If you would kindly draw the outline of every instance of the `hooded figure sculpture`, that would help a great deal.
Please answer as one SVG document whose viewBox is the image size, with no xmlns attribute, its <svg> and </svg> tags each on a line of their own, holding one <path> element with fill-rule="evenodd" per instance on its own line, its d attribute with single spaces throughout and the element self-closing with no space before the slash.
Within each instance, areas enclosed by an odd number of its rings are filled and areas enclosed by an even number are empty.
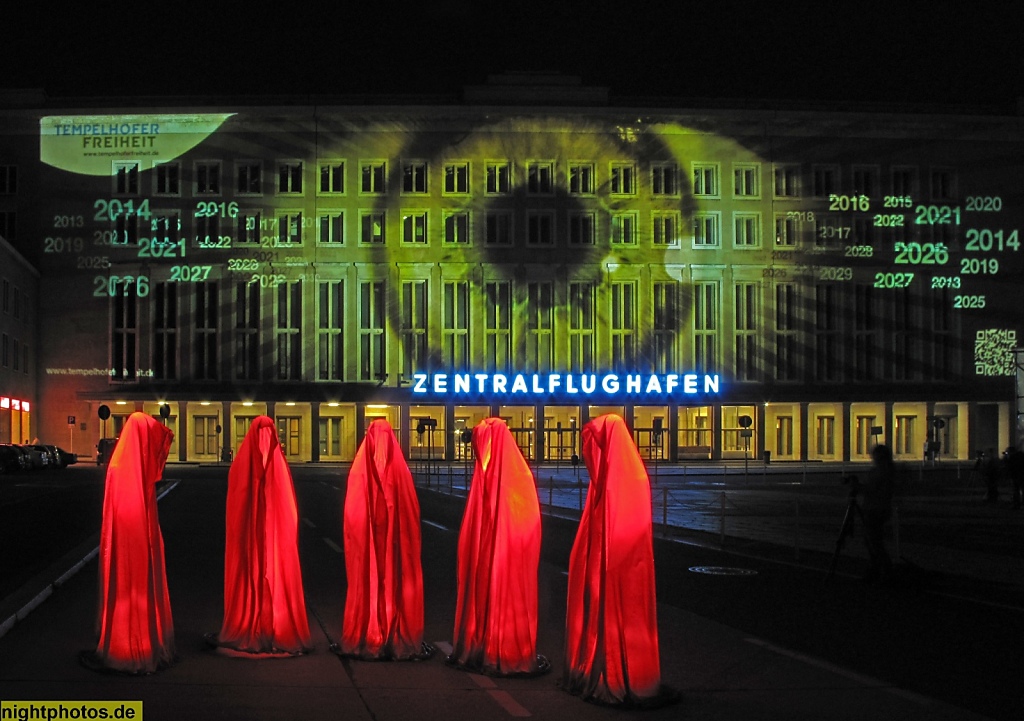
<svg viewBox="0 0 1024 721">
<path fill-rule="evenodd" d="M 547 659 L 535 653 L 538 618 L 538 571 L 541 537 L 540 507 L 533 475 L 505 423 L 498 418 L 487 418 L 475 427 L 472 440 L 476 461 L 461 528 L 458 549 L 458 590 L 453 650 L 448 663 L 474 671 L 495 675 L 531 675 L 550 671 Z"/>
<path fill-rule="evenodd" d="M 165 570 L 164 547 L 157 513 L 156 484 L 161 477 L 173 436 L 172 432 L 149 415 L 135 411 L 125 422 L 107 468 L 102 519 L 99 560 L 99 605 L 97 622 L 99 641 L 95 652 L 82 654 L 82 662 L 89 667 L 139 674 L 153 672 L 171 663 L 174 656 L 174 633 Z"/>
<path fill-rule="evenodd" d="M 347 582 L 342 638 L 336 649 L 338 654 L 371 660 L 416 660 L 429 656 L 433 649 L 423 643 L 424 607 L 421 559 L 420 510 L 411 474 L 390 424 L 385 419 L 375 419 L 369 426 L 349 471 L 344 509 L 344 542 Z"/>
<path fill-rule="evenodd" d="M 605 415 L 588 422 L 582 429 L 583 456 L 591 479 L 585 506 L 570 557 L 568 585 L 564 688 L 588 700 L 612 704 L 637 705 L 656 704 L 666 696 L 661 684 L 657 626 L 650 487 L 648 475 L 624 420 L 616 415 Z"/>
<path fill-rule="evenodd" d="M 229 470 L 227 501 L 223 624 L 214 642 L 221 647 L 254 654 L 300 654 L 310 649 L 311 645 L 298 550 L 298 515 L 295 491 L 290 471 L 281 448 L 273 420 L 265 415 L 254 419 Z"/>
</svg>

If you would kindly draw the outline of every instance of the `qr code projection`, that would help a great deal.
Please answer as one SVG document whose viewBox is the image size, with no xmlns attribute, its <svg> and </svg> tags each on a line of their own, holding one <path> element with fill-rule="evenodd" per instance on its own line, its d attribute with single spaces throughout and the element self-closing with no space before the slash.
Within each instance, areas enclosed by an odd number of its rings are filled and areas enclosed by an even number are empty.
<svg viewBox="0 0 1024 721">
<path fill-rule="evenodd" d="M 1015 374 L 1014 367 L 1014 357 L 1013 350 L 1017 347 L 1016 331 L 1007 329 L 988 329 L 977 331 L 975 341 L 975 367 L 977 375 L 990 376 L 1011 376 Z"/>
</svg>

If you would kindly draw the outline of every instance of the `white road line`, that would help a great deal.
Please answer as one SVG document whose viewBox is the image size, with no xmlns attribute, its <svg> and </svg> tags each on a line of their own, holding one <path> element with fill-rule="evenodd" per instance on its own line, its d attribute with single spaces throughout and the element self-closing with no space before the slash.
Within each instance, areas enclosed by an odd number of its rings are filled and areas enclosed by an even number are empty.
<svg viewBox="0 0 1024 721">
<path fill-rule="evenodd" d="M 489 677 L 474 673 L 470 673 L 469 676 L 481 689 L 496 689 L 497 687 L 496 683 Z"/>
<path fill-rule="evenodd" d="M 439 529 L 443 531 L 450 531 L 451 529 L 441 524 L 430 521 L 429 520 L 421 519 L 421 522 L 426 525 Z"/>
<path fill-rule="evenodd" d="M 303 516 L 302 521 L 307 527 L 312 528 L 316 528 L 316 525 L 309 519 L 304 517 Z"/>
<path fill-rule="evenodd" d="M 932 699 L 915 693 L 894 687 L 880 680 L 854 672 L 826 661 L 809 656 L 780 647 L 759 639 L 748 637 L 745 641 L 770 651 L 847 678 L 867 687 L 873 687 L 885 690 L 893 694 L 922 705 L 928 705 L 932 704 Z"/>
<path fill-rule="evenodd" d="M 451 644 L 445 641 L 435 641 L 434 646 L 438 649 L 443 652 L 445 656 L 450 656 L 453 650 Z"/>
<path fill-rule="evenodd" d="M 340 547 L 329 538 L 323 536 L 323 540 L 331 549 L 340 554 L 343 553 L 343 549 Z"/>
<path fill-rule="evenodd" d="M 507 691 L 499 690 L 488 690 L 488 694 L 511 716 L 516 717 L 528 717 L 533 716 L 531 712 L 516 701 Z"/>
</svg>

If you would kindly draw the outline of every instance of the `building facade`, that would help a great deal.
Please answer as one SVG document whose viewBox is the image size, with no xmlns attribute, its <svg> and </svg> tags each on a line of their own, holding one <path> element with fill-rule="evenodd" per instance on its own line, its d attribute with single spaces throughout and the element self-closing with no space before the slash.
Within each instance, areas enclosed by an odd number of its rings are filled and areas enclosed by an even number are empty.
<svg viewBox="0 0 1024 721">
<path fill-rule="evenodd" d="M 36 349 L 37 325 L 36 312 L 39 275 L 35 268 L 9 243 L 0 235 L 0 443 L 24 443 L 34 439 L 37 434 L 33 421 L 33 409 L 37 406 Z M 5 195 L 14 195 L 16 191 L 16 173 L 0 164 L 0 208 L 5 200 Z"/>
<path fill-rule="evenodd" d="M 579 452 L 579 430 L 589 418 L 612 410 L 625 416 L 645 458 L 688 459 L 868 460 L 871 444 L 885 442 L 903 459 L 963 459 L 1016 442 L 1013 348 L 1021 325 L 1021 230 L 1024 226 L 1024 150 L 1021 118 L 1001 116 L 612 107 L 597 93 L 578 105 L 497 105 L 485 91 L 458 102 L 296 105 L 19 107 L 6 110 L 0 166 L 18 174 L 17 192 L 0 198 L 17 217 L 16 247 L 40 269 L 38 435 L 59 440 L 72 429 L 90 440 L 115 436 L 130 411 L 162 415 L 175 432 L 172 461 L 217 460 L 238 445 L 256 414 L 275 417 L 287 456 L 294 461 L 348 461 L 372 418 L 387 417 L 411 458 L 462 459 L 468 452 L 464 431 L 489 415 L 505 417 L 529 459 L 566 461 Z"/>
</svg>

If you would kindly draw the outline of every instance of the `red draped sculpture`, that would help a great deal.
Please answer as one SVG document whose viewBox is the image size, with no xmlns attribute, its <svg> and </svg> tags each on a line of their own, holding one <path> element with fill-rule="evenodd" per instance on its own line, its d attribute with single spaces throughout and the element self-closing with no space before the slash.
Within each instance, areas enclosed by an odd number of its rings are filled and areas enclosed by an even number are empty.
<svg viewBox="0 0 1024 721">
<path fill-rule="evenodd" d="M 299 654 L 311 649 L 311 644 L 298 549 L 298 512 L 292 476 L 280 445 L 274 421 L 265 415 L 254 419 L 229 470 L 227 502 L 223 624 L 216 640 L 217 645 L 246 653 L 275 654 Z"/>
<path fill-rule="evenodd" d="M 99 641 L 95 653 L 82 655 L 87 666 L 131 673 L 151 673 L 171 662 L 175 653 L 173 625 L 165 571 L 164 549 L 157 511 L 156 484 L 161 478 L 174 433 L 148 415 L 136 411 L 127 418 L 111 457 L 106 474 L 99 556 L 99 599 L 98 620 Z"/>
<path fill-rule="evenodd" d="M 347 581 L 342 637 L 336 651 L 341 654 L 371 660 L 411 660 L 427 657 L 433 650 L 423 644 L 424 606 L 421 558 L 420 509 L 411 474 L 390 424 L 385 419 L 376 419 L 369 426 L 349 471 L 344 509 L 344 545 Z"/>
<path fill-rule="evenodd" d="M 538 571 L 541 537 L 541 516 L 536 485 L 531 471 L 504 422 L 496 418 L 487 418 L 475 427 L 472 440 L 476 462 L 460 532 L 458 551 L 458 590 L 453 648 L 449 662 L 467 669 L 495 675 L 537 674 L 550 670 L 546 659 L 536 654 L 536 639 L 538 618 Z"/>
<path fill-rule="evenodd" d="M 563 685 L 571 692 L 589 700 L 612 704 L 641 704 L 659 697 L 661 682 L 657 626 L 650 487 L 648 475 L 624 420 L 616 415 L 605 415 L 588 422 L 582 430 L 582 454 L 591 479 L 585 506 L 570 557 L 564 678 Z"/>
</svg>

